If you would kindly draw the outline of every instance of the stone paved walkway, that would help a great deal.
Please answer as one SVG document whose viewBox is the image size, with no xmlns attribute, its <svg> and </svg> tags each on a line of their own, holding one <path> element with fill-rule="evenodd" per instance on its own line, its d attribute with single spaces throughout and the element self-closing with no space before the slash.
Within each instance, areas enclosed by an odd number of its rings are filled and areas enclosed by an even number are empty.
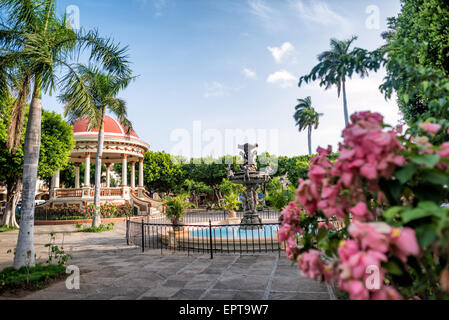
<svg viewBox="0 0 449 320">
<path fill-rule="evenodd" d="M 47 254 L 43 245 L 48 242 L 50 231 L 57 232 L 57 244 L 60 245 L 64 240 L 64 247 L 74 258 L 68 263 L 77 266 L 81 269 L 80 290 L 67 290 L 64 280 L 47 288 L 24 297 L 24 299 L 133 299 L 147 299 L 240 300 L 250 299 L 259 300 L 272 299 L 276 300 L 289 299 L 324 300 L 333 297 L 327 286 L 301 277 L 298 270 L 282 254 L 279 259 L 278 255 L 238 256 L 215 255 L 212 261 L 208 255 L 188 255 L 181 253 L 174 254 L 167 252 L 161 255 L 160 250 L 141 253 L 140 249 L 126 246 L 124 224 L 117 224 L 114 231 L 98 234 L 74 233 L 75 228 L 71 226 L 36 226 L 35 238 L 37 256 L 44 260 Z M 5 252 L 9 249 L 14 249 L 17 238 L 17 232 L 0 233 L 0 269 L 12 264 L 12 255 Z"/>
</svg>

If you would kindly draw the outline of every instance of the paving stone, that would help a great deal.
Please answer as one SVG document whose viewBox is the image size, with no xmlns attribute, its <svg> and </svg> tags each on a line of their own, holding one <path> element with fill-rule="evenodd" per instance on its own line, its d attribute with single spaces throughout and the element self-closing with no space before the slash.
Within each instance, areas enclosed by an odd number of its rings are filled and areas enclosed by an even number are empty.
<svg viewBox="0 0 449 320">
<path fill-rule="evenodd" d="M 142 300 L 149 299 L 167 299 L 171 297 L 177 293 L 180 289 L 179 288 L 165 287 L 159 287 L 151 289 L 143 294 L 142 294 L 141 298 Z"/>
<path fill-rule="evenodd" d="M 173 300 L 198 300 L 204 291 L 204 290 L 185 289 L 181 289 L 175 294 L 171 297 L 168 299 Z"/>
<path fill-rule="evenodd" d="M 201 299 L 206 300 L 232 300 L 234 297 L 237 291 L 231 291 L 215 290 L 211 290 Z"/>
<path fill-rule="evenodd" d="M 254 255 L 246 253 L 242 256 L 215 254 L 213 261 L 208 254 L 175 252 L 164 251 L 162 256 L 159 249 L 146 250 L 144 254 L 138 247 L 126 246 L 124 239 L 124 224 L 116 224 L 116 230 L 101 234 L 92 234 L 70 233 L 74 226 L 37 226 L 35 234 L 35 247 L 37 256 L 45 260 L 48 254 L 44 244 L 48 242 L 48 233 L 52 230 L 58 232 L 56 236 L 56 245 L 61 244 L 64 236 L 64 246 L 73 257 L 69 264 L 77 265 L 81 271 L 81 290 L 67 290 L 64 280 L 54 284 L 50 287 L 30 294 L 25 299 L 49 300 L 110 299 L 114 300 L 147 299 L 193 299 L 230 300 L 263 299 L 275 266 L 276 268 L 268 298 L 277 300 L 288 299 L 330 299 L 326 286 L 312 280 L 301 277 L 297 266 L 292 266 L 283 253 L 280 258 L 277 253 Z M 0 235 L 0 268 L 12 265 L 12 256 L 4 254 L 7 249 L 14 248 L 18 234 L 4 233 Z"/>
<path fill-rule="evenodd" d="M 312 280 L 302 278 L 284 277 L 274 277 L 271 287 L 271 291 L 287 291 L 310 292 L 327 292 L 327 287 L 324 285 Z"/>
<path fill-rule="evenodd" d="M 283 293 L 271 292 L 269 296 L 269 300 L 329 300 L 330 298 L 328 293 Z"/>
<path fill-rule="evenodd" d="M 262 300 L 264 295 L 264 292 L 262 291 L 257 292 L 253 291 L 239 291 L 233 296 L 233 300 Z"/>
</svg>

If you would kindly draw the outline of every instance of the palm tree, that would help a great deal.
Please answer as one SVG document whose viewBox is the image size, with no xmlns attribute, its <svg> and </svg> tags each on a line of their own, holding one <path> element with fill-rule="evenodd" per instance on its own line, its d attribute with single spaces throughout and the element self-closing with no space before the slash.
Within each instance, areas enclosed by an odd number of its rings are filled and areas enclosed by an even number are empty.
<svg viewBox="0 0 449 320">
<path fill-rule="evenodd" d="M 97 227 L 101 224 L 100 207 L 101 169 L 101 165 L 104 141 L 104 128 L 105 114 L 107 110 L 114 114 L 125 127 L 129 133 L 132 128 L 132 124 L 127 118 L 127 113 L 126 102 L 116 96 L 120 90 L 125 88 L 133 78 L 132 76 L 124 77 L 120 77 L 113 74 L 101 72 L 99 69 L 91 66 L 78 65 L 76 68 L 81 81 L 87 86 L 89 93 L 88 100 L 84 100 L 84 95 L 79 96 L 79 92 L 73 88 L 68 86 L 64 94 L 60 95 L 59 99 L 66 104 L 65 109 L 65 116 L 68 117 L 69 122 L 73 122 L 79 118 L 87 118 L 90 128 L 99 128 L 96 158 L 95 175 L 95 187 L 94 196 L 95 214 L 92 225 L 93 227 Z"/>
<path fill-rule="evenodd" d="M 312 106 L 311 96 L 304 99 L 298 99 L 298 104 L 295 108 L 294 118 L 297 126 L 298 126 L 300 131 L 304 131 L 307 127 L 308 133 L 308 145 L 309 155 L 313 154 L 312 153 L 312 143 L 311 139 L 312 129 L 317 129 L 319 125 L 319 118 L 324 114 L 316 112 L 316 110 Z"/>
<path fill-rule="evenodd" d="M 107 71 L 123 77 L 131 73 L 128 64 L 126 52 L 127 48 L 121 48 L 109 39 L 101 38 L 96 31 L 75 31 L 69 28 L 66 18 L 58 18 L 56 14 L 56 0 L 0 0 L 0 10 L 3 18 L 0 24 L 0 80 L 10 86 L 10 92 L 14 92 L 15 98 L 22 97 L 22 101 L 27 101 L 31 97 L 27 128 L 25 136 L 22 202 L 20 228 L 13 266 L 17 269 L 25 265 L 35 266 L 34 247 L 34 213 L 35 193 L 40 147 L 42 102 L 42 94 L 51 93 L 57 89 L 64 89 L 68 84 L 78 92 L 79 99 L 89 101 L 89 92 L 86 85 L 82 82 L 74 67 L 73 62 L 77 60 L 81 52 L 87 52 L 90 61 L 98 64 Z M 28 103 L 16 103 L 15 112 L 20 116 L 21 108 Z M 23 129 L 19 125 L 14 134 L 20 136 Z M 23 81 L 7 81 L 16 75 Z M 12 150 L 19 139 L 12 139 Z"/>
<path fill-rule="evenodd" d="M 363 78 L 368 75 L 368 68 L 363 58 L 366 57 L 366 50 L 358 48 L 355 48 L 351 51 L 349 51 L 352 44 L 359 37 L 353 36 L 352 38 L 344 41 L 333 39 L 330 40 L 331 49 L 318 55 L 319 64 L 315 66 L 309 74 L 301 77 L 298 85 L 301 86 L 303 82 L 308 83 L 317 79 L 320 79 L 320 86 L 325 86 L 326 90 L 335 85 L 337 86 L 338 98 L 343 91 L 343 98 L 345 125 L 347 126 L 349 122 L 346 89 L 346 82 L 347 78 L 351 78 L 354 72 L 358 73 Z"/>
</svg>

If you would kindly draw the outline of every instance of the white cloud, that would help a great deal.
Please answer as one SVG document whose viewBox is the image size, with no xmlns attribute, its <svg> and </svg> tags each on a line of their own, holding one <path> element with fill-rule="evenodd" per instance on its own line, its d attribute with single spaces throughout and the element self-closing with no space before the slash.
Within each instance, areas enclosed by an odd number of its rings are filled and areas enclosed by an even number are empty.
<svg viewBox="0 0 449 320">
<path fill-rule="evenodd" d="M 219 82 L 215 81 L 209 83 L 205 83 L 204 88 L 205 86 L 205 93 L 202 95 L 206 98 L 213 97 L 220 97 L 228 95 L 231 90 L 231 88 Z"/>
<path fill-rule="evenodd" d="M 249 13 L 258 18 L 264 27 L 271 32 L 272 31 L 278 31 L 284 28 L 284 21 L 281 13 L 277 10 L 273 8 L 268 5 L 262 0 L 248 0 Z"/>
<path fill-rule="evenodd" d="M 338 25 L 347 30 L 351 28 L 351 23 L 350 21 L 331 9 L 325 2 L 317 0 L 312 1 L 308 0 L 306 5 L 304 0 L 298 0 L 294 5 L 299 15 L 302 19 L 306 20 L 323 25 L 327 26 L 334 25 Z"/>
<path fill-rule="evenodd" d="M 274 58 L 277 63 L 281 63 L 286 58 L 290 56 L 294 53 L 295 49 L 293 45 L 289 42 L 285 42 L 280 46 L 282 47 L 268 47 L 267 49 L 270 51 Z"/>
<path fill-rule="evenodd" d="M 249 0 L 248 3 L 250 7 L 250 12 L 254 15 L 264 20 L 270 20 L 271 18 L 271 14 L 273 13 L 273 9 L 272 9 L 261 0 Z"/>
<path fill-rule="evenodd" d="M 257 79 L 257 75 L 256 72 L 250 69 L 246 68 L 244 68 L 243 71 L 242 71 L 245 76 L 250 79 Z"/>
<path fill-rule="evenodd" d="M 268 76 L 267 81 L 268 83 L 275 84 L 279 84 L 281 88 L 286 88 L 294 86 L 294 84 L 298 81 L 297 77 L 293 76 L 292 74 L 285 70 L 281 70 L 281 71 L 276 72 Z"/>
<path fill-rule="evenodd" d="M 157 17 L 161 16 L 163 14 L 163 10 L 165 9 L 168 4 L 169 0 L 137 0 L 138 3 L 143 7 L 144 7 L 150 2 L 151 2 L 155 10 L 155 11 L 154 15 Z"/>
</svg>

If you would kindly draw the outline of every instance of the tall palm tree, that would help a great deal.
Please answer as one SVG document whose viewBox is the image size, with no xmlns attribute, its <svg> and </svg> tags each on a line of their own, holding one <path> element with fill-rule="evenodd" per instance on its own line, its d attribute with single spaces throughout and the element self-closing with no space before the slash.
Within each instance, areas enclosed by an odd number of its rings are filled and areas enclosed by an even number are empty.
<svg viewBox="0 0 449 320">
<path fill-rule="evenodd" d="M 344 118 L 346 127 L 349 123 L 346 89 L 346 80 L 352 76 L 355 71 L 357 73 L 363 78 L 368 75 L 368 68 L 362 58 L 367 56 L 365 49 L 355 48 L 350 52 L 350 48 L 353 42 L 359 37 L 354 36 L 351 38 L 343 41 L 335 39 L 331 39 L 330 42 L 331 49 L 318 55 L 319 64 L 315 66 L 309 74 L 301 77 L 298 85 L 301 86 L 303 82 L 307 83 L 320 79 L 320 86 L 325 86 L 326 90 L 335 85 L 337 86 L 338 98 L 343 91 Z"/>
<path fill-rule="evenodd" d="M 108 110 L 116 116 L 129 132 L 132 128 L 131 122 L 127 118 L 127 110 L 125 101 L 116 97 L 119 91 L 127 86 L 134 77 L 120 77 L 110 73 L 106 73 L 92 66 L 77 65 L 76 69 L 81 81 L 87 86 L 89 93 L 88 100 L 84 100 L 84 95 L 80 96 L 78 91 L 68 85 L 64 94 L 60 95 L 59 99 L 66 104 L 65 111 L 65 116 L 68 117 L 69 122 L 73 122 L 79 118 L 87 118 L 90 128 L 99 128 L 96 158 L 95 175 L 95 188 L 94 195 L 95 215 L 93 221 L 92 226 L 97 227 L 101 224 L 100 207 L 101 173 L 101 165 L 104 141 L 104 123 L 106 110 Z"/>
<path fill-rule="evenodd" d="M 127 48 L 121 48 L 109 39 L 101 38 L 96 31 L 75 31 L 69 28 L 66 18 L 58 18 L 56 14 L 56 0 L 0 0 L 0 9 L 3 15 L 0 24 L 0 73 L 0 79 L 4 82 L 11 75 L 22 75 L 23 80 L 21 84 L 15 88 L 10 88 L 10 92 L 15 92 L 15 97 L 23 97 L 23 101 L 27 101 L 31 97 L 30 107 L 25 139 L 21 218 L 16 252 L 14 258 L 14 267 L 18 269 L 25 265 L 33 266 L 35 262 L 34 251 L 34 213 L 35 193 L 40 147 L 41 127 L 42 95 L 64 87 L 69 83 L 78 92 L 80 99 L 88 101 L 89 92 L 86 85 L 82 82 L 74 67 L 73 62 L 77 60 L 81 52 L 90 53 L 89 59 L 92 63 L 96 63 L 108 71 L 122 77 L 130 74 L 127 58 Z M 16 104 L 18 115 L 25 104 Z M 20 127 L 13 133 L 18 135 L 24 130 Z M 9 87 L 15 82 L 8 82 Z M 20 139 L 12 139 L 16 143 Z"/>
<path fill-rule="evenodd" d="M 304 99 L 298 99 L 298 104 L 295 108 L 294 118 L 297 126 L 298 126 L 300 131 L 307 129 L 308 131 L 308 145 L 309 155 L 313 154 L 312 153 L 312 143 L 311 139 L 312 129 L 317 129 L 319 125 L 319 118 L 324 114 L 316 112 L 312 105 L 312 101 L 310 96 Z"/>
</svg>

